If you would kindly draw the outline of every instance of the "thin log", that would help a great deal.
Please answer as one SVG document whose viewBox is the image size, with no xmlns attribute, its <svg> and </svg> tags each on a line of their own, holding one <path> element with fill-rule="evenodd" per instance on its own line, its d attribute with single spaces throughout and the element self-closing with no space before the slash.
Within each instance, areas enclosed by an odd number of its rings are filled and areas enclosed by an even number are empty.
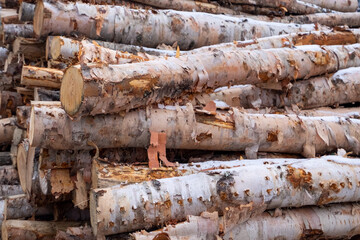
<svg viewBox="0 0 360 240">
<path fill-rule="evenodd" d="M 273 165 L 259 164 L 230 169 L 212 171 L 175 178 L 163 179 L 124 186 L 116 186 L 109 188 L 95 189 L 90 192 L 90 208 L 92 228 L 95 235 L 106 235 L 152 228 L 164 224 L 169 221 L 184 221 L 187 215 L 199 215 L 205 211 L 218 211 L 222 214 L 227 214 L 227 209 L 234 208 L 232 219 L 223 226 L 224 231 L 247 220 L 251 213 L 259 212 L 259 209 L 272 209 L 286 207 L 295 207 L 357 201 L 360 199 L 358 179 L 360 166 L 358 163 L 359 159 L 348 159 L 336 156 L 325 156 L 321 158 L 310 159 L 288 164 Z M 142 220 L 146 215 L 146 221 Z"/>
<path fill-rule="evenodd" d="M 60 95 L 62 105 L 68 114 L 73 117 L 84 115 L 90 115 L 114 113 L 166 100 L 170 101 L 183 95 L 199 92 L 205 92 L 219 87 L 240 84 L 269 84 L 274 83 L 286 87 L 290 80 L 305 79 L 327 73 L 331 73 L 346 68 L 360 66 L 360 43 L 346 46 L 339 45 L 331 46 L 300 46 L 295 48 L 258 50 L 254 51 L 247 50 L 223 51 L 219 50 L 216 55 L 212 53 L 196 54 L 131 64 L 113 65 L 88 64 L 85 66 L 75 65 L 67 69 L 62 80 Z"/>
<path fill-rule="evenodd" d="M 33 240 L 37 240 L 54 239 L 58 231 L 65 231 L 69 227 L 74 227 L 82 225 L 78 222 L 47 222 L 41 221 L 19 220 L 5 220 L 2 226 L 2 239 L 5 240 L 19 239 L 19 236 L 24 239 Z"/>
<path fill-rule="evenodd" d="M 59 89 L 61 84 L 61 80 L 63 76 L 63 71 L 55 69 L 47 68 L 43 68 L 31 66 L 23 66 L 21 76 L 21 84 L 34 87 L 43 87 Z"/>
<path fill-rule="evenodd" d="M 13 42 L 17 37 L 31 38 L 35 36 L 34 35 L 33 25 L 29 24 L 6 24 L 2 25 L 2 43 L 5 44 L 9 44 Z"/>
<path fill-rule="evenodd" d="M 44 106 L 34 105 L 32 110 L 29 129 L 29 138 L 32 146 L 55 149 L 92 149 L 88 142 L 92 142 L 99 148 L 132 147 L 148 147 L 150 143 L 150 131 L 166 133 L 167 141 L 166 148 L 177 149 L 219 150 L 226 151 L 246 151 L 246 155 L 250 158 L 256 158 L 256 151 L 273 152 L 283 152 L 313 156 L 317 153 L 322 153 L 342 148 L 355 153 L 359 152 L 359 120 L 353 119 L 326 117 L 313 118 L 309 117 L 299 117 L 295 115 L 259 114 L 250 114 L 242 113 L 237 109 L 233 109 L 229 112 L 222 112 L 208 113 L 204 111 L 194 111 L 191 106 L 175 110 L 159 109 L 133 111 L 124 116 L 116 115 L 101 115 L 94 117 L 84 117 L 77 121 L 73 121 L 65 114 L 64 110 L 56 106 Z M 266 121 L 266 125 L 261 123 Z"/>
<path fill-rule="evenodd" d="M 226 103 L 227 105 L 235 107 L 254 108 L 276 107 L 281 108 L 287 106 L 297 105 L 299 108 L 306 109 L 330 106 L 335 106 L 342 104 L 356 102 L 360 102 L 360 68 L 348 68 L 337 72 L 331 76 L 325 76 L 313 78 L 307 80 L 294 83 L 290 89 L 284 92 L 259 88 L 252 85 L 241 85 L 230 88 L 220 89 L 211 94 L 200 94 L 195 97 L 194 103 L 199 102 L 205 105 L 209 102 L 218 100 Z"/>
<path fill-rule="evenodd" d="M 13 136 L 15 128 L 16 119 L 17 118 L 14 117 L 10 118 L 0 119 L 0 144 L 7 144 L 11 143 Z"/>
<path fill-rule="evenodd" d="M 164 43 L 168 45 L 173 45 L 176 41 L 180 48 L 184 50 L 223 42 L 230 42 L 234 40 L 248 40 L 257 37 L 263 37 L 294 32 L 302 32 L 318 30 L 326 30 L 326 27 L 311 25 L 275 24 L 268 22 L 263 22 L 245 18 L 241 19 L 235 17 L 195 12 L 180 12 L 169 10 L 157 10 L 155 15 L 152 11 L 144 10 L 134 10 L 119 6 L 110 6 L 88 5 L 79 3 L 73 4 L 72 3 L 66 4 L 59 2 L 52 4 L 43 1 L 39 1 L 36 7 L 34 19 L 34 31 L 37 37 L 50 35 L 50 33 L 60 35 L 68 35 L 72 32 L 76 32 L 92 39 L 96 39 L 150 47 L 155 47 L 160 44 Z M 184 27 L 181 23 L 186 22 L 194 27 Z M 102 16 L 100 21 L 95 20 L 96 16 Z M 107 12 L 106 16 L 101 12 Z M 76 19 L 76 25 L 72 19 Z M 250 31 L 245 29 L 253 29 Z"/>
<path fill-rule="evenodd" d="M 1 91 L 0 94 L 0 115 L 4 117 L 11 117 L 11 116 L 16 114 L 16 111 L 17 107 L 23 105 L 22 96 L 19 94 L 15 92 L 5 91 Z"/>
<path fill-rule="evenodd" d="M 0 152 L 0 166 L 9 165 L 13 164 L 12 163 L 10 152 Z"/>
<path fill-rule="evenodd" d="M 356 11 L 358 8 L 359 4 L 357 0 L 342 1 L 332 0 L 301 0 L 307 3 L 315 4 L 315 5 L 328 9 L 330 9 L 341 12 L 356 12 Z"/>
<path fill-rule="evenodd" d="M 25 57 L 23 58 L 34 61 L 38 61 L 40 59 L 44 58 L 45 52 L 45 42 L 41 40 L 30 38 L 17 37 L 13 43 L 13 50 L 14 54 L 21 54 Z"/>
<path fill-rule="evenodd" d="M 19 179 L 18 172 L 15 167 L 11 166 L 1 166 L 0 169 L 0 184 L 7 185 L 18 185 L 19 183 Z"/>
<path fill-rule="evenodd" d="M 24 2 L 22 2 L 19 8 L 19 20 L 23 22 L 32 22 L 34 17 L 35 8 L 35 4 Z"/>
<path fill-rule="evenodd" d="M 57 90 L 51 90 L 39 88 L 35 87 L 37 88 L 34 88 L 34 100 L 37 101 L 59 101 L 60 99 L 60 92 Z"/>
</svg>

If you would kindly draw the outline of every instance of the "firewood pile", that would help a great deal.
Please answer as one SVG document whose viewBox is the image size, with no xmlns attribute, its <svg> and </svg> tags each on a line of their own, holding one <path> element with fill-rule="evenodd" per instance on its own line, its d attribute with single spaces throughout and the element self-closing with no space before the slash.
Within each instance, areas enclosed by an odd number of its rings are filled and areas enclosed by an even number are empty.
<svg viewBox="0 0 360 240">
<path fill-rule="evenodd" d="M 93 239 L 172 240 L 207 239 L 355 239 L 360 236 L 360 161 L 360 17 L 357 0 L 218 0 L 146 0 L 32 1 L 1 0 L 0 63 L 0 217 L 2 239 L 55 239 L 60 240 Z"/>
</svg>

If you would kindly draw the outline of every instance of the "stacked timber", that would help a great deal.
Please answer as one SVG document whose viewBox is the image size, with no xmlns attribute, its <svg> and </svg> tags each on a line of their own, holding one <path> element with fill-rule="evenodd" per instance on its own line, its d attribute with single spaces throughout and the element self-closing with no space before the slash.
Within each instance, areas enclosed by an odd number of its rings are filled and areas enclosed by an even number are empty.
<svg viewBox="0 0 360 240">
<path fill-rule="evenodd" d="M 164 239 L 341 239 L 360 235 L 360 189 L 360 28 L 360 16 L 356 11 L 358 4 L 356 0 L 280 0 L 230 0 L 226 1 L 164 0 L 86 0 L 82 1 L 26 0 L 1 0 L 0 65 L 0 217 L 2 239 L 115 239 L 159 240 Z"/>
</svg>

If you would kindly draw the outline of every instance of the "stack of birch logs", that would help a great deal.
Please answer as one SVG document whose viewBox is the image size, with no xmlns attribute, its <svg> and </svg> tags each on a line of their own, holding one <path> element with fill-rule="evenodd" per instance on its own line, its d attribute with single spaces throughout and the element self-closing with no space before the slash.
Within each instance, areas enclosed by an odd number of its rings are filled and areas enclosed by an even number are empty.
<svg viewBox="0 0 360 240">
<path fill-rule="evenodd" d="M 357 0 L 221 0 L 216 1 L 170 0 L 90 0 L 86 1 L 26 0 L 1 0 L 0 59 L 0 217 L 2 239 L 54 239 L 63 240 L 86 239 L 181 240 L 210 239 L 343 239 L 360 237 L 360 158 L 360 15 Z"/>
</svg>

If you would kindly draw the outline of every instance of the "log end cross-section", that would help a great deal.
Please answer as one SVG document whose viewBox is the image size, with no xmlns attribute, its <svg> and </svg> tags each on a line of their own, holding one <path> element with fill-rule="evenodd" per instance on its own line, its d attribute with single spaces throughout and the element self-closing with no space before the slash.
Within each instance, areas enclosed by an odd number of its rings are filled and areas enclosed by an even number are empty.
<svg viewBox="0 0 360 240">
<path fill-rule="evenodd" d="M 41 37 L 41 31 L 43 27 L 44 13 L 44 5 L 42 1 L 38 1 L 38 2 L 35 9 L 34 20 L 34 24 L 33 22 L 34 28 L 34 32 L 36 37 Z"/>
<path fill-rule="evenodd" d="M 78 112 L 83 100 L 84 85 L 83 78 L 81 72 L 80 65 L 69 68 L 66 72 L 62 80 L 62 83 L 60 91 L 60 98 L 62 105 L 62 106 L 68 114 L 72 116 L 76 114 Z"/>
</svg>

